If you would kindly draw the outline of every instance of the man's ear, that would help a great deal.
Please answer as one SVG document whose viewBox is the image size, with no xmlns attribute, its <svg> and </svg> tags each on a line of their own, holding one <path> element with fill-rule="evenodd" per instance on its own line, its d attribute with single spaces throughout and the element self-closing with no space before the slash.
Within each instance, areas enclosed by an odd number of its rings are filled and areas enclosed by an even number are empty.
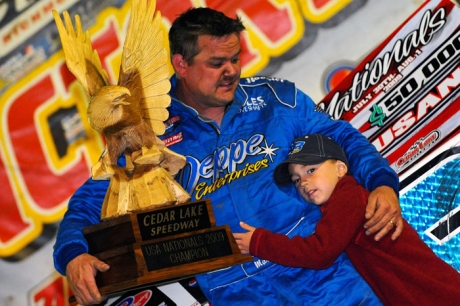
<svg viewBox="0 0 460 306">
<path fill-rule="evenodd" d="M 185 76 L 186 72 L 187 63 L 186 62 L 181 54 L 174 54 L 172 57 L 171 62 L 176 73 L 179 77 L 181 77 Z"/>
<path fill-rule="evenodd" d="M 348 171 L 348 167 L 347 166 L 343 161 L 337 160 L 336 166 L 337 168 L 339 178 L 341 178 L 345 176 L 346 175 Z"/>
</svg>

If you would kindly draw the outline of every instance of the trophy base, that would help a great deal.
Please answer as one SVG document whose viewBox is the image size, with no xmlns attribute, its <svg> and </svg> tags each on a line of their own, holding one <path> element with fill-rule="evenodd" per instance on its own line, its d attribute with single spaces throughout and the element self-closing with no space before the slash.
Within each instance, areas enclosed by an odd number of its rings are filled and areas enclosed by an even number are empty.
<svg viewBox="0 0 460 306">
<path fill-rule="evenodd" d="M 235 242 L 229 239 L 233 237 L 227 225 L 213 228 L 200 230 L 195 232 L 177 235 L 152 242 L 138 243 L 118 248 L 97 254 L 97 258 L 112 266 L 107 272 L 97 274 L 96 282 L 101 293 L 105 295 L 122 291 L 145 284 L 152 284 L 159 285 L 177 281 L 181 279 L 251 261 L 252 257 L 241 254 Z"/>
<path fill-rule="evenodd" d="M 210 201 L 206 200 L 158 208 L 147 211 L 132 213 L 85 228 L 84 235 L 88 242 L 90 254 L 110 265 L 110 270 L 96 275 L 96 283 L 101 294 L 108 296 L 144 285 L 161 285 L 178 281 L 182 279 L 243 263 L 252 261 L 252 256 L 242 255 L 228 226 L 215 226 L 214 218 Z"/>
</svg>

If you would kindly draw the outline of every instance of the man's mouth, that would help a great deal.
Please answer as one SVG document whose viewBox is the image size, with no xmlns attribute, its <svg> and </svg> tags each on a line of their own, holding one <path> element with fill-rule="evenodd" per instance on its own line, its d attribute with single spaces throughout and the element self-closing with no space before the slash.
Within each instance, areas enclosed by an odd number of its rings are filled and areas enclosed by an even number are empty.
<svg viewBox="0 0 460 306">
<path fill-rule="evenodd" d="M 232 86 L 234 82 L 232 81 L 224 81 L 226 82 L 221 82 L 219 86 L 224 87 L 230 87 Z"/>
</svg>

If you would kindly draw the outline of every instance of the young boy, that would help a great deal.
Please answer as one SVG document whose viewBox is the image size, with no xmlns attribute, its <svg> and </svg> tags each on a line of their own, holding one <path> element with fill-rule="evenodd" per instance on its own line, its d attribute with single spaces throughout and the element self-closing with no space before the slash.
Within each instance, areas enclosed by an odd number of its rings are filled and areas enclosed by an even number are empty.
<svg viewBox="0 0 460 306">
<path fill-rule="evenodd" d="M 341 147 L 328 137 L 318 134 L 312 134 L 293 140 L 288 158 L 276 167 L 274 174 L 275 183 L 280 186 L 287 185 L 292 182 L 303 199 L 312 204 L 321 206 L 322 218 L 317 223 L 315 232 L 309 237 L 296 236 L 292 238 L 260 228 L 256 228 L 241 222 L 241 227 L 249 232 L 233 234 L 241 251 L 282 265 L 315 269 L 322 269 L 331 265 L 344 250 L 353 264 L 385 305 L 460 305 L 460 273 L 438 257 L 420 238 L 417 232 L 404 220 L 404 230 L 399 238 L 394 241 L 388 236 L 377 242 L 370 236 L 365 235 L 363 228 L 365 208 L 369 192 L 357 183 L 353 176 L 347 175 L 348 167 L 347 160 Z"/>
</svg>

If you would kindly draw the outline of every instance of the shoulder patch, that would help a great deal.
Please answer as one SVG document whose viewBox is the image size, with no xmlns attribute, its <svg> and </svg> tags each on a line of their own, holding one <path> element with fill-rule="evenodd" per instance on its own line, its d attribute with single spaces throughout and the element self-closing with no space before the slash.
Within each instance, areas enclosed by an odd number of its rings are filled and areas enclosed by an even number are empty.
<svg viewBox="0 0 460 306">
<path fill-rule="evenodd" d="M 172 116 L 174 117 L 170 117 L 166 122 L 165 120 L 165 134 L 173 130 L 177 125 L 181 123 L 182 120 L 181 119 L 179 116 Z"/>
<path fill-rule="evenodd" d="M 182 132 L 180 132 L 176 134 L 165 138 L 163 139 L 162 140 L 166 146 L 167 147 L 168 147 L 174 144 L 181 142 L 183 140 L 183 136 Z"/>
<path fill-rule="evenodd" d="M 252 87 L 254 88 L 263 86 L 269 88 L 280 102 L 291 107 L 295 107 L 296 103 L 296 96 L 297 90 L 294 83 L 283 79 L 271 77 L 251 77 L 247 78 L 241 78 L 240 85 L 244 88 L 248 88 Z"/>
</svg>

